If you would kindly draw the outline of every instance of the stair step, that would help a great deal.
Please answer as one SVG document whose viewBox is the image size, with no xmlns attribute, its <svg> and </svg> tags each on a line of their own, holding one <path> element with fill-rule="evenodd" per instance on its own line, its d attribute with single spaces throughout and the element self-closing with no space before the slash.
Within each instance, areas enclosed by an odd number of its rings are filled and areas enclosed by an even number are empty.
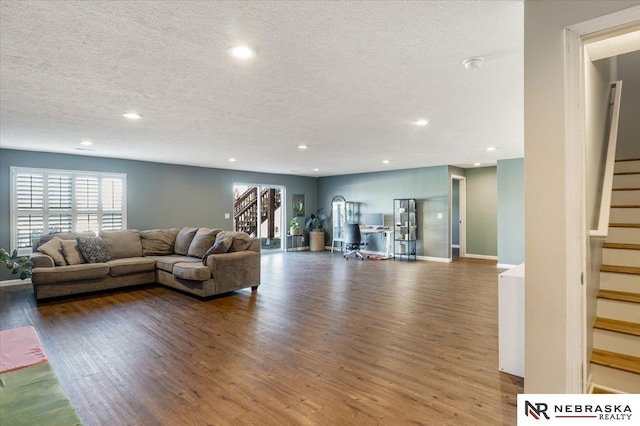
<svg viewBox="0 0 640 426">
<path fill-rule="evenodd" d="M 616 188 L 618 190 L 623 189 L 627 189 L 631 188 L 640 189 L 640 173 L 630 172 L 624 172 L 624 174 L 614 174 L 613 179 L 613 188 Z"/>
<path fill-rule="evenodd" d="M 628 355 L 597 349 L 593 349 L 591 357 L 591 363 L 609 367 L 624 371 L 640 374 L 640 357 L 636 357 Z"/>
<path fill-rule="evenodd" d="M 636 243 L 640 241 L 640 228 L 609 227 L 606 242 L 629 243 Z"/>
<path fill-rule="evenodd" d="M 621 298 L 616 298 L 616 296 L 607 297 L 603 296 L 599 292 L 596 301 L 596 308 L 597 316 L 622 321 L 640 323 L 640 305 L 634 301 Z"/>
<path fill-rule="evenodd" d="M 614 331 L 607 330 L 599 328 L 594 328 L 593 331 L 592 347 L 613 352 L 620 353 L 633 356 L 640 357 L 640 336 Z"/>
<path fill-rule="evenodd" d="M 634 303 L 640 303 L 640 293 L 625 292 L 608 290 L 602 290 L 602 289 L 598 291 L 597 297 L 600 298 L 614 300 L 629 302 Z"/>
<path fill-rule="evenodd" d="M 640 250 L 640 244 L 620 243 L 604 243 L 603 248 L 619 249 L 634 250 Z"/>
<path fill-rule="evenodd" d="M 640 207 L 615 207 L 611 206 L 610 213 L 609 221 L 613 223 L 629 223 L 636 224 L 640 223 Z"/>
<path fill-rule="evenodd" d="M 622 228 L 640 228 L 640 224 L 636 223 L 611 223 L 610 222 L 609 227 Z"/>
<path fill-rule="evenodd" d="M 619 391 L 595 384 L 594 383 L 591 393 L 594 394 L 617 394 L 621 393 Z"/>
<path fill-rule="evenodd" d="M 640 204 L 640 190 L 637 189 L 635 190 L 627 188 L 621 189 L 613 189 L 612 194 L 611 200 L 611 204 L 616 205 L 636 204 Z"/>
<path fill-rule="evenodd" d="M 602 256 L 602 264 L 613 265 L 635 267 L 640 267 L 640 254 L 636 250 L 632 250 L 619 248 L 604 248 Z"/>
<path fill-rule="evenodd" d="M 627 292 L 640 292 L 640 277 L 634 274 L 607 272 L 600 271 L 600 289 Z"/>
<path fill-rule="evenodd" d="M 634 267 L 624 266 L 612 265 L 602 264 L 600 271 L 603 272 L 613 272 L 618 273 L 631 274 L 640 275 L 640 267 Z"/>
<path fill-rule="evenodd" d="M 614 171 L 615 173 L 634 172 L 640 172 L 640 159 L 631 159 L 629 160 L 617 160 L 615 164 Z"/>
<path fill-rule="evenodd" d="M 592 382 L 600 386 L 617 390 L 617 391 L 627 393 L 640 393 L 640 380 L 638 380 L 638 374 L 609 367 L 603 365 L 599 365 L 595 363 L 591 363 Z"/>
<path fill-rule="evenodd" d="M 620 333 L 628 334 L 636 336 L 640 336 L 640 324 L 632 322 L 616 320 L 608 318 L 597 317 L 594 322 L 593 327 L 599 329 L 612 331 Z"/>
</svg>

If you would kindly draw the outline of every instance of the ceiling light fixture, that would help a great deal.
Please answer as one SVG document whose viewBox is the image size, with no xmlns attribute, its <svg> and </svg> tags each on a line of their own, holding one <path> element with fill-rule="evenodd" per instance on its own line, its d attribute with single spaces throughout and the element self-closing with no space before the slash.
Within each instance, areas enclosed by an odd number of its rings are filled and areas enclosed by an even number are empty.
<svg viewBox="0 0 640 426">
<path fill-rule="evenodd" d="M 321 169 L 317 168 L 314 168 L 314 171 L 318 171 Z"/>
<path fill-rule="evenodd" d="M 428 124 L 428 120 L 422 119 L 419 120 L 414 123 L 418 126 L 426 126 Z"/>
<path fill-rule="evenodd" d="M 482 164 L 477 162 L 473 164 L 473 165 L 477 167 L 481 165 Z"/>
<path fill-rule="evenodd" d="M 301 145 L 298 145 L 298 148 L 302 150 L 304 150 L 308 148 L 308 146 L 303 144 L 299 144 Z"/>
<path fill-rule="evenodd" d="M 141 118 L 141 115 L 136 113 L 131 112 L 129 113 L 125 113 L 122 115 L 126 118 L 136 120 Z"/>
<path fill-rule="evenodd" d="M 495 147 L 489 147 L 488 146 L 487 151 L 491 152 L 492 151 L 496 151 L 497 148 Z"/>
<path fill-rule="evenodd" d="M 463 62 L 465 69 L 477 69 L 481 67 L 484 60 L 484 58 L 480 57 L 473 57 L 471 58 L 465 59 Z"/>
<path fill-rule="evenodd" d="M 241 45 L 231 47 L 227 50 L 230 55 L 237 58 L 242 59 L 250 59 L 256 56 L 255 50 L 247 46 Z"/>
<path fill-rule="evenodd" d="M 381 162 L 384 164 L 389 164 L 390 162 L 390 160 L 386 160 L 386 159 Z"/>
<path fill-rule="evenodd" d="M 79 143 L 84 146 L 89 146 L 93 145 L 93 142 L 85 140 L 84 140 Z"/>
<path fill-rule="evenodd" d="M 229 158 L 229 160 L 227 161 L 232 162 L 236 162 L 236 159 L 234 158 Z"/>
</svg>

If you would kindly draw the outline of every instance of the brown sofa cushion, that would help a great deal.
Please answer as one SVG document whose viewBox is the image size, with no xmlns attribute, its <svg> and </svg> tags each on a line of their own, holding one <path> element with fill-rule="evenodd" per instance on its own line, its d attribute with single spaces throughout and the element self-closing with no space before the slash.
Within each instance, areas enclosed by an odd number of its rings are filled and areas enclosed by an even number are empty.
<svg viewBox="0 0 640 426">
<path fill-rule="evenodd" d="M 64 256 L 66 260 L 69 265 L 75 265 L 85 263 L 85 261 L 78 247 L 77 242 L 74 238 L 73 240 L 61 240 L 61 244 Z"/>
<path fill-rule="evenodd" d="M 163 256 L 159 257 L 153 256 L 149 258 L 155 260 L 157 269 L 171 273 L 173 272 L 173 268 L 176 263 L 189 262 L 200 263 L 198 259 L 191 257 L 184 256 L 180 255 L 175 255 L 171 256 Z"/>
<path fill-rule="evenodd" d="M 198 228 L 193 228 L 183 227 L 179 232 L 176 238 L 174 249 L 174 253 L 187 256 L 189 251 L 190 244 L 194 238 Z"/>
<path fill-rule="evenodd" d="M 63 249 L 61 245 L 62 240 L 59 237 L 55 236 L 45 243 L 40 245 L 37 249 L 40 252 L 46 254 L 52 258 L 56 266 L 64 266 L 68 264 L 65 258 L 63 253 Z"/>
<path fill-rule="evenodd" d="M 100 231 L 99 235 L 102 239 L 109 252 L 111 259 L 116 259 L 136 257 L 141 257 L 143 254 L 140 232 L 134 229 L 126 229 L 128 230 L 106 231 Z"/>
<path fill-rule="evenodd" d="M 141 257 L 136 257 L 134 258 L 129 258 L 112 260 L 106 263 L 109 265 L 109 275 L 113 277 L 143 272 L 154 271 L 156 263 L 154 259 L 149 259 Z"/>
<path fill-rule="evenodd" d="M 215 244 L 207 251 L 203 257 L 203 261 L 209 254 L 218 254 L 227 253 L 231 247 L 233 240 L 233 236 L 224 236 L 221 238 L 216 238 Z"/>
<path fill-rule="evenodd" d="M 173 275 L 176 277 L 189 280 L 200 281 L 205 281 L 211 278 L 211 273 L 208 267 L 204 266 L 199 262 L 182 262 L 174 265 L 173 270 Z"/>
<path fill-rule="evenodd" d="M 143 256 L 158 255 L 172 255 L 174 252 L 174 247 L 178 233 L 180 232 L 180 228 L 172 228 L 170 229 L 161 229 L 141 231 L 140 233 L 143 252 Z"/>
<path fill-rule="evenodd" d="M 217 228 L 215 229 L 204 228 L 200 228 L 196 233 L 189 247 L 188 255 L 193 257 L 202 258 L 205 254 L 209 248 L 211 248 L 216 240 L 216 235 L 223 230 Z"/>
<path fill-rule="evenodd" d="M 72 281 L 79 281 L 93 279 L 103 278 L 107 276 L 109 272 L 109 266 L 105 263 L 92 263 L 94 264 L 71 265 L 62 267 L 42 268 L 37 268 L 33 269 L 32 279 L 32 283 L 37 284 L 43 284 L 62 283 Z"/>
<path fill-rule="evenodd" d="M 111 259 L 110 254 L 102 239 L 98 237 L 76 237 L 79 249 L 84 259 L 89 263 L 105 263 Z"/>
</svg>

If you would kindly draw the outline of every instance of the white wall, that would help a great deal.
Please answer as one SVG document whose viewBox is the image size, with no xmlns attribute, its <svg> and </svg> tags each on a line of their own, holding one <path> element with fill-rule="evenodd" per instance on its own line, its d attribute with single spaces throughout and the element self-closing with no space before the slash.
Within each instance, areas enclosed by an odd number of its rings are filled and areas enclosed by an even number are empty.
<svg viewBox="0 0 640 426">
<path fill-rule="evenodd" d="M 564 393 L 568 391 L 567 368 L 567 283 L 565 221 L 565 149 L 564 27 L 640 4 L 640 1 L 588 1 L 577 3 L 573 1 L 530 1 L 525 1 L 524 19 L 525 31 L 525 233 L 525 259 L 527 266 L 525 298 L 525 393 Z"/>
<path fill-rule="evenodd" d="M 638 118 L 640 115 L 640 50 L 617 57 L 618 79 L 623 80 L 618 140 L 616 159 L 623 159 L 640 158 L 640 121 Z"/>
</svg>

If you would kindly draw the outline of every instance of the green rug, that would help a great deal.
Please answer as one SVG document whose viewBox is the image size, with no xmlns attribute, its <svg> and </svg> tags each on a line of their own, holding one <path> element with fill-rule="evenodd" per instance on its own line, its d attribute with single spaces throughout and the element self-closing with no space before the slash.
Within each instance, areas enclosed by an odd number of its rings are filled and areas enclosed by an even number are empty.
<svg viewBox="0 0 640 426">
<path fill-rule="evenodd" d="M 67 397 L 49 363 L 45 362 L 9 372 L 0 374 L 0 423 L 8 425 L 28 425 L 73 426 L 82 424 L 73 406 Z"/>
</svg>

